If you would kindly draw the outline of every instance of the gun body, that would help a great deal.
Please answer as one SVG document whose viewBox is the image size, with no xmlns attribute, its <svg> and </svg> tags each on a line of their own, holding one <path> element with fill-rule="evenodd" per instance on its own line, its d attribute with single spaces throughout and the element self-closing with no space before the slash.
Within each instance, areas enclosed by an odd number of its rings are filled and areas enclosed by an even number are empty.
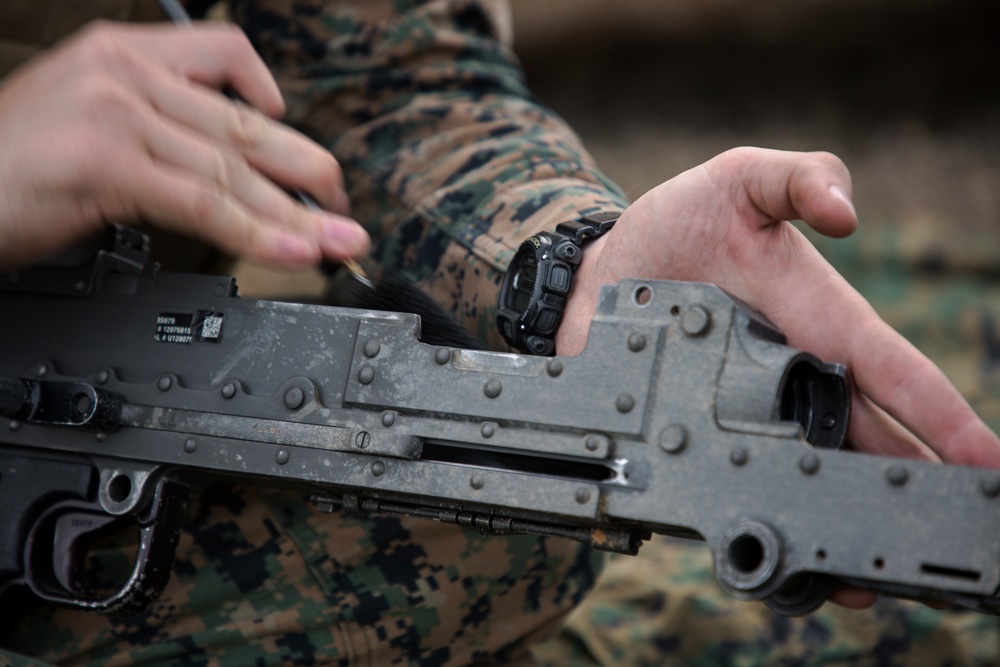
<svg viewBox="0 0 1000 667">
<path fill-rule="evenodd" d="M 0 374 L 15 381 L 0 420 L 0 594 L 24 587 L 45 600 L 106 613 L 129 614 L 147 605 L 165 583 L 190 484 L 201 479 L 229 478 L 303 487 L 320 509 L 408 514 L 467 526 L 488 533 L 536 533 L 581 540 L 603 549 L 633 554 L 652 532 L 704 539 L 712 549 L 718 582 L 739 599 L 761 599 L 780 613 L 797 614 L 813 610 L 835 589 L 849 584 L 907 598 L 951 600 L 982 611 L 1000 612 L 1000 479 L 995 472 L 837 451 L 846 431 L 850 390 L 844 369 L 788 347 L 774 327 L 713 285 L 630 280 L 603 290 L 586 351 L 574 358 L 545 358 L 426 345 L 419 340 L 419 318 L 413 315 L 242 299 L 230 278 L 164 272 L 140 262 L 106 262 L 83 279 L 62 272 L 27 276 L 1 293 Z M 140 526 L 140 548 L 133 574 L 116 594 L 100 597 L 82 588 L 77 573 L 89 542 L 122 522 Z"/>
</svg>

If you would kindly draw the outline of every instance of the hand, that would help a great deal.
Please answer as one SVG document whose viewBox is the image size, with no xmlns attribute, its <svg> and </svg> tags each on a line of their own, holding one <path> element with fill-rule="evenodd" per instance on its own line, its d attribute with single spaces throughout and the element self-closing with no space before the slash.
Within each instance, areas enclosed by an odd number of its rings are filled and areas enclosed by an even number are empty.
<svg viewBox="0 0 1000 667">
<path fill-rule="evenodd" d="M 729 151 L 653 189 L 628 208 L 613 229 L 586 248 L 556 341 L 559 355 L 575 355 L 584 348 L 600 285 L 631 277 L 713 282 L 757 307 L 786 333 L 791 345 L 848 366 L 855 381 L 849 439 L 854 447 L 868 452 L 1000 468 L 1000 441 L 935 365 L 878 317 L 872 307 L 828 264 L 802 234 L 785 220 L 800 218 L 820 233 L 839 238 L 854 232 L 858 221 L 850 199 L 851 183 L 847 169 L 837 157 L 823 153 L 806 154 L 743 148 Z M 834 600 L 855 608 L 872 603 L 874 594 L 845 590 Z"/>
<path fill-rule="evenodd" d="M 340 168 L 329 152 L 274 119 L 285 111 L 277 85 L 243 33 L 223 24 L 144 27 L 96 23 L 12 75 L 0 91 L 0 267 L 20 264 L 40 258 L 110 222 L 133 223 L 140 220 L 206 241 L 230 253 L 274 264 L 300 266 L 317 263 L 323 255 L 335 260 L 366 254 L 370 241 L 363 229 L 350 218 Z M 308 211 L 274 183 L 310 192 L 331 214 Z M 230 84 L 250 106 L 232 102 L 215 90 Z"/>
</svg>

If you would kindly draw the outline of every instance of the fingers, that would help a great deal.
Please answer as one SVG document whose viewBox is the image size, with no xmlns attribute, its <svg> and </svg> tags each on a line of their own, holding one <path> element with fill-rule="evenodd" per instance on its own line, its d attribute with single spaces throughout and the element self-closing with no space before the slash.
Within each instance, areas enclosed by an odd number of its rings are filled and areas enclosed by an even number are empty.
<svg viewBox="0 0 1000 667">
<path fill-rule="evenodd" d="M 151 56 L 126 48 L 108 68 L 119 73 L 127 88 L 146 101 L 126 119 L 135 127 L 137 139 L 150 158 L 162 164 L 139 171 L 147 178 L 163 179 L 158 193 L 174 191 L 173 200 L 165 197 L 154 203 L 142 201 L 142 189 L 130 195 L 138 197 L 134 207 L 153 215 L 149 220 L 206 239 L 240 255 L 269 262 L 299 264 L 317 260 L 316 247 L 327 257 L 338 261 L 366 253 L 371 243 L 366 232 L 351 219 L 310 209 L 298 203 L 272 181 L 313 194 L 321 205 L 343 214 L 349 210 L 340 167 L 329 152 L 293 130 L 240 103 L 236 103 L 173 72 L 175 65 L 185 72 L 185 61 L 164 67 L 154 59 L 169 57 L 157 52 L 157 47 L 170 40 L 152 40 Z M 226 30 L 219 34 L 223 37 L 216 62 L 206 57 L 204 71 L 222 77 L 228 71 L 225 58 L 243 54 L 245 41 L 240 33 Z M 123 174 L 117 176 L 140 187 L 152 187 L 121 160 Z M 192 41 L 188 31 L 173 30 L 158 36 Z M 132 31 L 125 35 L 125 44 L 143 33 Z M 200 217 L 187 217 L 195 211 L 201 211 Z"/>
<path fill-rule="evenodd" d="M 744 198 L 759 212 L 749 220 L 760 229 L 781 220 L 802 219 L 819 232 L 827 236 L 842 237 L 854 232 L 858 224 L 856 212 L 850 199 L 851 181 L 849 171 L 839 158 L 827 152 L 800 153 L 754 148 L 737 148 L 722 154 L 705 165 L 722 189 L 729 189 L 731 198 L 739 205 Z"/>
<path fill-rule="evenodd" d="M 173 26 L 142 26 L 102 22 L 92 24 L 81 33 L 80 40 L 86 40 L 90 48 L 102 51 L 121 52 L 124 48 L 143 54 L 149 59 L 181 77 L 215 89 L 228 85 L 233 87 L 248 104 L 271 117 L 280 117 L 284 112 L 284 104 L 278 87 L 271 74 L 242 31 L 234 25 L 218 22 L 189 24 L 183 27 Z"/>
</svg>

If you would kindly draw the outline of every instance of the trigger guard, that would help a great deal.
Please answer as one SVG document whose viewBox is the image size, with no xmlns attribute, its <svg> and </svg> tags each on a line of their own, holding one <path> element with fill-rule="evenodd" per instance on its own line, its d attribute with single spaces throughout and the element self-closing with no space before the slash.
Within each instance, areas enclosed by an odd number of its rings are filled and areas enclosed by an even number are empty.
<svg viewBox="0 0 1000 667">
<path fill-rule="evenodd" d="M 180 529 L 187 507 L 188 489 L 184 484 L 162 478 L 157 484 L 148 510 L 142 517 L 133 517 L 139 528 L 139 544 L 132 572 L 118 591 L 106 597 L 95 597 L 82 590 L 74 590 L 73 574 L 76 563 L 59 562 L 64 554 L 58 550 L 81 539 L 85 533 L 106 530 L 112 523 L 121 525 L 125 517 L 107 517 L 98 504 L 77 500 L 66 500 L 50 506 L 32 526 L 25 544 L 24 559 L 25 567 L 24 582 L 38 597 L 47 602 L 80 610 L 115 616 L 130 616 L 145 610 L 161 594 L 169 579 Z M 65 533 L 57 540 L 57 527 L 60 517 L 83 514 L 101 517 L 91 530 Z M 68 558 L 73 559 L 75 554 L 71 548 Z"/>
</svg>

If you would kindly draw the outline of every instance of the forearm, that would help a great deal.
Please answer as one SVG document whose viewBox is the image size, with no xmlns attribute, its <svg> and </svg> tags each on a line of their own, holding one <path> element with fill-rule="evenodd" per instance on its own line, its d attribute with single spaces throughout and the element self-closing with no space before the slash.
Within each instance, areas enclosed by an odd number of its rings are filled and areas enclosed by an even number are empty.
<svg viewBox="0 0 1000 667">
<path fill-rule="evenodd" d="M 282 0 L 270 3 L 238 4 L 234 14 L 275 69 L 289 105 L 288 120 L 332 150 L 343 166 L 355 215 L 376 238 L 375 257 L 382 263 L 404 269 L 479 334 L 502 346 L 493 324 L 499 276 L 522 239 L 586 212 L 624 209 L 625 197 L 598 169 L 570 127 L 532 97 L 510 52 L 498 36 L 502 4 L 477 2 L 462 3 L 428 2 L 402 14 L 394 14 L 388 3 L 365 3 L 355 12 L 348 3 L 316 4 L 317 12 L 310 17 L 300 10 L 292 20 L 273 21 L 274 14 L 289 11 Z"/>
</svg>

